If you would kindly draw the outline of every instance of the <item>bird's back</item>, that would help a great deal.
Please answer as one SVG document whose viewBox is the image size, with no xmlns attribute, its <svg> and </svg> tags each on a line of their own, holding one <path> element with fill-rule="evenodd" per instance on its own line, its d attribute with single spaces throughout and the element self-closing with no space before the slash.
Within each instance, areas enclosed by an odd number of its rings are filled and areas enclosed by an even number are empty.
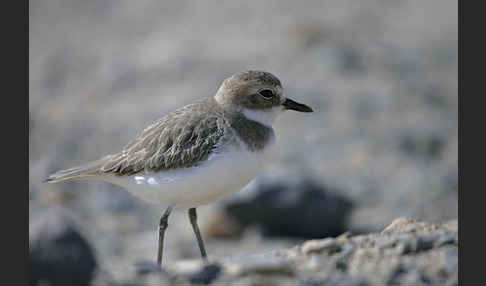
<svg viewBox="0 0 486 286">
<path fill-rule="evenodd" d="M 106 156 L 98 160 L 76 167 L 56 172 L 47 178 L 46 182 L 57 182 L 74 179 L 109 175 L 122 176 L 134 175 L 143 172 L 157 172 L 192 167 L 203 161 L 220 146 L 224 145 L 228 142 L 230 125 L 225 119 L 222 111 L 212 97 L 201 100 L 178 109 L 157 120 L 145 129 L 133 140 L 124 147 L 120 152 Z"/>
</svg>

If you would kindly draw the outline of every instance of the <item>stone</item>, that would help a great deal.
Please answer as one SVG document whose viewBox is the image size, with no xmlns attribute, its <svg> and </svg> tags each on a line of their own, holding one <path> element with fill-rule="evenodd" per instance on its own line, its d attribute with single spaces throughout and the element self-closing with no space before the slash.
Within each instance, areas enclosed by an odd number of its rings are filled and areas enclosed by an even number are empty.
<svg viewBox="0 0 486 286">
<path fill-rule="evenodd" d="M 222 267 L 217 264 L 210 264 L 203 266 L 200 270 L 200 271 L 192 273 L 186 276 L 187 280 L 191 282 L 193 284 L 210 284 L 210 283 L 218 278 L 222 270 L 221 268 Z"/>
<path fill-rule="evenodd" d="M 55 207 L 49 208 L 42 206 L 33 205 L 29 203 L 29 266 L 31 285 L 43 285 L 47 283 L 52 286 L 63 285 L 89 285 L 94 278 L 97 267 L 97 262 L 92 248 L 90 244 L 80 232 L 66 210 Z"/>
<path fill-rule="evenodd" d="M 332 254 L 337 252 L 341 250 L 341 246 L 335 239 L 329 238 L 325 238 L 327 239 L 317 240 L 311 240 L 307 241 L 303 244 L 301 249 L 303 253 L 307 255 L 311 253 L 316 253 L 314 252 L 320 253 L 324 252 L 328 254 Z"/>
<path fill-rule="evenodd" d="M 223 271 L 221 266 L 218 262 L 213 262 L 208 264 L 199 259 L 195 259 L 191 260 L 186 260 L 177 262 L 167 266 L 167 272 L 170 277 L 174 281 L 178 283 L 182 283 L 189 282 L 193 284 L 207 284 L 211 283 L 219 278 Z"/>
<path fill-rule="evenodd" d="M 297 176 L 291 179 L 284 177 L 270 179 L 260 177 L 250 184 L 246 190 L 242 191 L 242 195 L 223 201 L 223 211 L 243 226 L 256 225 L 260 227 L 265 235 L 274 236 L 309 238 L 321 238 L 340 235 L 347 229 L 347 218 L 352 208 L 353 204 L 337 190 L 320 184 L 304 176 Z"/>
</svg>

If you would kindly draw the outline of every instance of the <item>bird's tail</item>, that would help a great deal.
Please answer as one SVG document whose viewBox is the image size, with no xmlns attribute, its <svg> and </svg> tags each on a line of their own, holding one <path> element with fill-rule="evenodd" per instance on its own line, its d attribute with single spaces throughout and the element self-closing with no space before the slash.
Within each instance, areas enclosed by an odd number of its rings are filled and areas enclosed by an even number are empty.
<svg viewBox="0 0 486 286">
<path fill-rule="evenodd" d="M 109 156 L 104 157 L 104 158 L 94 161 L 88 163 L 83 165 L 63 170 L 58 171 L 48 176 L 43 182 L 54 183 L 75 179 L 86 178 L 86 177 L 95 176 L 99 173 L 100 168 L 103 166 Z"/>
</svg>

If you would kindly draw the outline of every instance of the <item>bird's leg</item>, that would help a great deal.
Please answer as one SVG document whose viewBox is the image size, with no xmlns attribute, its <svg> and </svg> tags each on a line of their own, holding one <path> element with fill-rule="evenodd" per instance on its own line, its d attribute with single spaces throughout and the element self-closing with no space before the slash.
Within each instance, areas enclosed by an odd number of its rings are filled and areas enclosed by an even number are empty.
<svg viewBox="0 0 486 286">
<path fill-rule="evenodd" d="M 190 221 L 193 229 L 196 236 L 201 255 L 204 261 L 207 262 L 207 258 L 206 251 L 204 245 L 197 222 L 197 217 L 196 208 L 190 208 L 188 212 Z"/>
<path fill-rule="evenodd" d="M 169 206 L 165 211 L 160 220 L 159 227 L 159 240 L 158 251 L 157 262 L 159 266 L 161 265 L 163 250 L 163 246 L 165 230 L 167 229 L 168 225 L 168 218 L 173 208 L 173 206 Z"/>
</svg>

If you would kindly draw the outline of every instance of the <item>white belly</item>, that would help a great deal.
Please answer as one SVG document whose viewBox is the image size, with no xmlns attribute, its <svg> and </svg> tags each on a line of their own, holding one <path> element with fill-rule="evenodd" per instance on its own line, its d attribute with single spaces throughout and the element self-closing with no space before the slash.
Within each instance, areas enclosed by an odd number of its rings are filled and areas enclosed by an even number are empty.
<svg viewBox="0 0 486 286">
<path fill-rule="evenodd" d="M 177 207 L 195 207 L 212 202 L 232 192 L 239 190 L 249 183 L 253 178 L 257 176 L 271 155 L 273 147 L 268 145 L 264 152 L 258 153 L 251 153 L 245 150 L 233 150 L 226 153 L 211 155 L 207 161 L 199 166 L 183 169 L 166 171 L 162 171 L 158 173 L 142 173 L 131 176 L 121 177 L 112 176 L 104 178 L 108 182 L 124 187 L 135 196 L 148 201 L 164 205 L 173 205 Z"/>
</svg>

